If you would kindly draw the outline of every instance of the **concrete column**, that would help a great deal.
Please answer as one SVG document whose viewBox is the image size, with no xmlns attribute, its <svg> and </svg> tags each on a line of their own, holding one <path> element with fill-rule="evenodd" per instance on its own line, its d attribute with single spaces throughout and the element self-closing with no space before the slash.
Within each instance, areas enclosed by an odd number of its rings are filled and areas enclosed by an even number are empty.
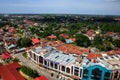
<svg viewBox="0 0 120 80">
<path fill-rule="evenodd" d="M 120 71 L 118 71 L 118 74 L 117 79 L 119 79 L 120 73 Z"/>
<path fill-rule="evenodd" d="M 72 73 L 74 76 L 74 65 L 73 68 L 73 73 Z"/>
<path fill-rule="evenodd" d="M 88 69 L 88 80 L 91 80 L 92 70 L 93 69 Z"/>
<path fill-rule="evenodd" d="M 70 73 L 68 74 L 71 74 L 71 70 L 72 68 L 70 66 L 69 70 L 70 68 Z"/>
<path fill-rule="evenodd" d="M 65 68 L 65 74 L 66 72 L 66 66 L 64 66 Z"/>
<path fill-rule="evenodd" d="M 105 72 L 105 70 L 102 70 L 102 73 L 101 80 L 104 80 Z"/>
<path fill-rule="evenodd" d="M 79 75 L 80 79 L 82 76 L 81 77 L 82 73 L 82 69 L 80 67 L 79 71 Z"/>
<path fill-rule="evenodd" d="M 55 63 L 53 61 L 53 69 L 55 69 Z"/>
<path fill-rule="evenodd" d="M 39 63 L 39 55 L 38 57 L 38 65 Z"/>
<path fill-rule="evenodd" d="M 111 80 L 115 79 L 114 78 L 115 72 L 113 70 Z"/>
<path fill-rule="evenodd" d="M 36 62 L 38 65 L 38 56 L 36 54 Z"/>
</svg>

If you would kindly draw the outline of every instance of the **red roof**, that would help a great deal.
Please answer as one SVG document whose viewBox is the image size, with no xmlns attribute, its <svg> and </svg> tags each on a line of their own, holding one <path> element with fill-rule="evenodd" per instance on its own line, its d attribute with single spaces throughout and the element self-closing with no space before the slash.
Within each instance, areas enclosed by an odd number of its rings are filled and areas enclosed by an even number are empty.
<svg viewBox="0 0 120 80">
<path fill-rule="evenodd" d="M 39 43 L 41 41 L 37 38 L 33 38 L 32 41 L 33 44 Z"/>
<path fill-rule="evenodd" d="M 7 65 L 1 66 L 0 67 L 0 75 L 2 79 L 3 80 L 25 80 L 16 69 L 16 68 L 20 68 L 20 65 L 17 63 L 12 63 Z"/>
<path fill-rule="evenodd" d="M 92 36 L 94 34 L 94 30 L 92 29 L 88 31 L 85 33 L 89 36 Z"/>
<path fill-rule="evenodd" d="M 33 22 L 29 20 L 25 20 L 24 22 L 29 25 L 33 25 Z"/>
<path fill-rule="evenodd" d="M 89 49 L 83 49 L 77 46 L 74 46 L 70 44 L 63 44 L 58 47 L 57 48 L 57 49 L 65 52 L 68 53 L 80 55 L 84 53 L 89 53 Z"/>
<path fill-rule="evenodd" d="M 71 38 L 71 39 L 73 42 L 76 41 L 76 38 Z"/>
<path fill-rule="evenodd" d="M 39 76 L 41 77 L 37 77 L 33 80 L 49 80 L 43 75 Z"/>
<path fill-rule="evenodd" d="M 49 36 L 48 37 L 48 38 L 53 39 L 55 39 L 57 37 L 53 35 Z"/>
<path fill-rule="evenodd" d="M 98 57 L 102 57 L 102 54 L 90 53 L 88 53 L 88 59 L 96 59 Z"/>
<path fill-rule="evenodd" d="M 114 20 L 120 20 L 120 18 L 114 18 Z"/>
<path fill-rule="evenodd" d="M 2 54 L 2 58 L 3 60 L 6 59 L 11 58 L 11 57 L 10 53 L 6 52 Z"/>
<path fill-rule="evenodd" d="M 112 50 L 108 52 L 107 51 L 107 55 L 113 55 L 117 53 L 117 51 L 116 50 Z"/>
<path fill-rule="evenodd" d="M 10 33 L 15 33 L 16 29 L 13 27 L 12 26 L 9 30 Z"/>
<path fill-rule="evenodd" d="M 61 37 L 65 38 L 69 38 L 69 35 L 65 34 L 60 34 Z"/>
</svg>

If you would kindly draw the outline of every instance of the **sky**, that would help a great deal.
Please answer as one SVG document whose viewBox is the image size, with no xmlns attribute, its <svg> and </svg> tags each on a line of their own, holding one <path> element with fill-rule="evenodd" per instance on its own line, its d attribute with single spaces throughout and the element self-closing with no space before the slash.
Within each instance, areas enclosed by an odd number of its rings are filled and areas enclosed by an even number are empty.
<svg viewBox="0 0 120 80">
<path fill-rule="evenodd" d="M 120 0 L 0 0 L 0 14 L 6 13 L 10 14 L 9 13 L 13 14 L 12 13 L 16 14 L 14 13 L 30 14 L 28 13 L 33 14 L 88 14 L 105 15 L 120 15 Z"/>
</svg>

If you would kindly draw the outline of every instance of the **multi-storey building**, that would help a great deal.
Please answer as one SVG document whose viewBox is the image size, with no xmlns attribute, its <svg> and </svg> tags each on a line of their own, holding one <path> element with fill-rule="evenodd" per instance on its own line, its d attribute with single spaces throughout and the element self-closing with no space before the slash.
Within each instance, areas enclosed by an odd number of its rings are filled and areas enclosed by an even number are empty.
<svg viewBox="0 0 120 80">
<path fill-rule="evenodd" d="M 120 54 L 112 55 L 108 56 L 108 55 L 104 53 L 105 54 L 85 53 L 81 55 L 75 54 L 71 54 L 66 51 L 63 51 L 59 50 L 55 47 L 53 47 L 49 45 L 45 46 L 40 46 L 34 47 L 28 50 L 27 49 L 27 53 L 31 60 L 38 64 L 43 66 L 47 69 L 50 69 L 71 77 L 76 78 L 74 79 L 85 80 L 114 80 L 116 78 L 118 80 L 120 80 Z"/>
</svg>

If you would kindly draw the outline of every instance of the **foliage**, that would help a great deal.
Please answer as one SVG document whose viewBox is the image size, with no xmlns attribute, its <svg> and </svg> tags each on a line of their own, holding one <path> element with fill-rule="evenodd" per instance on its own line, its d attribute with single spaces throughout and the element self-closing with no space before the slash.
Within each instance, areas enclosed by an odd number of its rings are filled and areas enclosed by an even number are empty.
<svg viewBox="0 0 120 80">
<path fill-rule="evenodd" d="M 103 38 L 98 35 L 96 37 L 95 35 L 94 42 L 95 46 L 97 44 L 102 44 L 102 40 Z"/>
<path fill-rule="evenodd" d="M 28 38 L 20 38 L 17 42 L 17 46 L 22 47 L 28 47 L 32 45 L 31 40 Z"/>
<path fill-rule="evenodd" d="M 32 70 L 31 68 L 24 66 L 22 66 L 21 69 L 22 72 L 31 77 L 34 78 L 38 76 L 38 74 L 36 70 Z"/>
<path fill-rule="evenodd" d="M 19 62 L 19 59 L 18 58 L 14 58 L 13 61 L 14 62 Z"/>
<path fill-rule="evenodd" d="M 76 45 L 84 47 L 88 47 L 92 44 L 91 43 L 88 37 L 84 35 L 80 34 L 77 34 L 76 37 L 76 42 L 75 40 Z"/>
<path fill-rule="evenodd" d="M 27 53 L 22 53 L 22 54 L 26 59 L 27 57 Z"/>
<path fill-rule="evenodd" d="M 120 47 L 120 40 L 114 40 L 113 43 L 116 47 Z"/>
<path fill-rule="evenodd" d="M 9 63 L 10 61 L 10 59 L 6 59 L 5 62 L 5 63 Z"/>
</svg>

